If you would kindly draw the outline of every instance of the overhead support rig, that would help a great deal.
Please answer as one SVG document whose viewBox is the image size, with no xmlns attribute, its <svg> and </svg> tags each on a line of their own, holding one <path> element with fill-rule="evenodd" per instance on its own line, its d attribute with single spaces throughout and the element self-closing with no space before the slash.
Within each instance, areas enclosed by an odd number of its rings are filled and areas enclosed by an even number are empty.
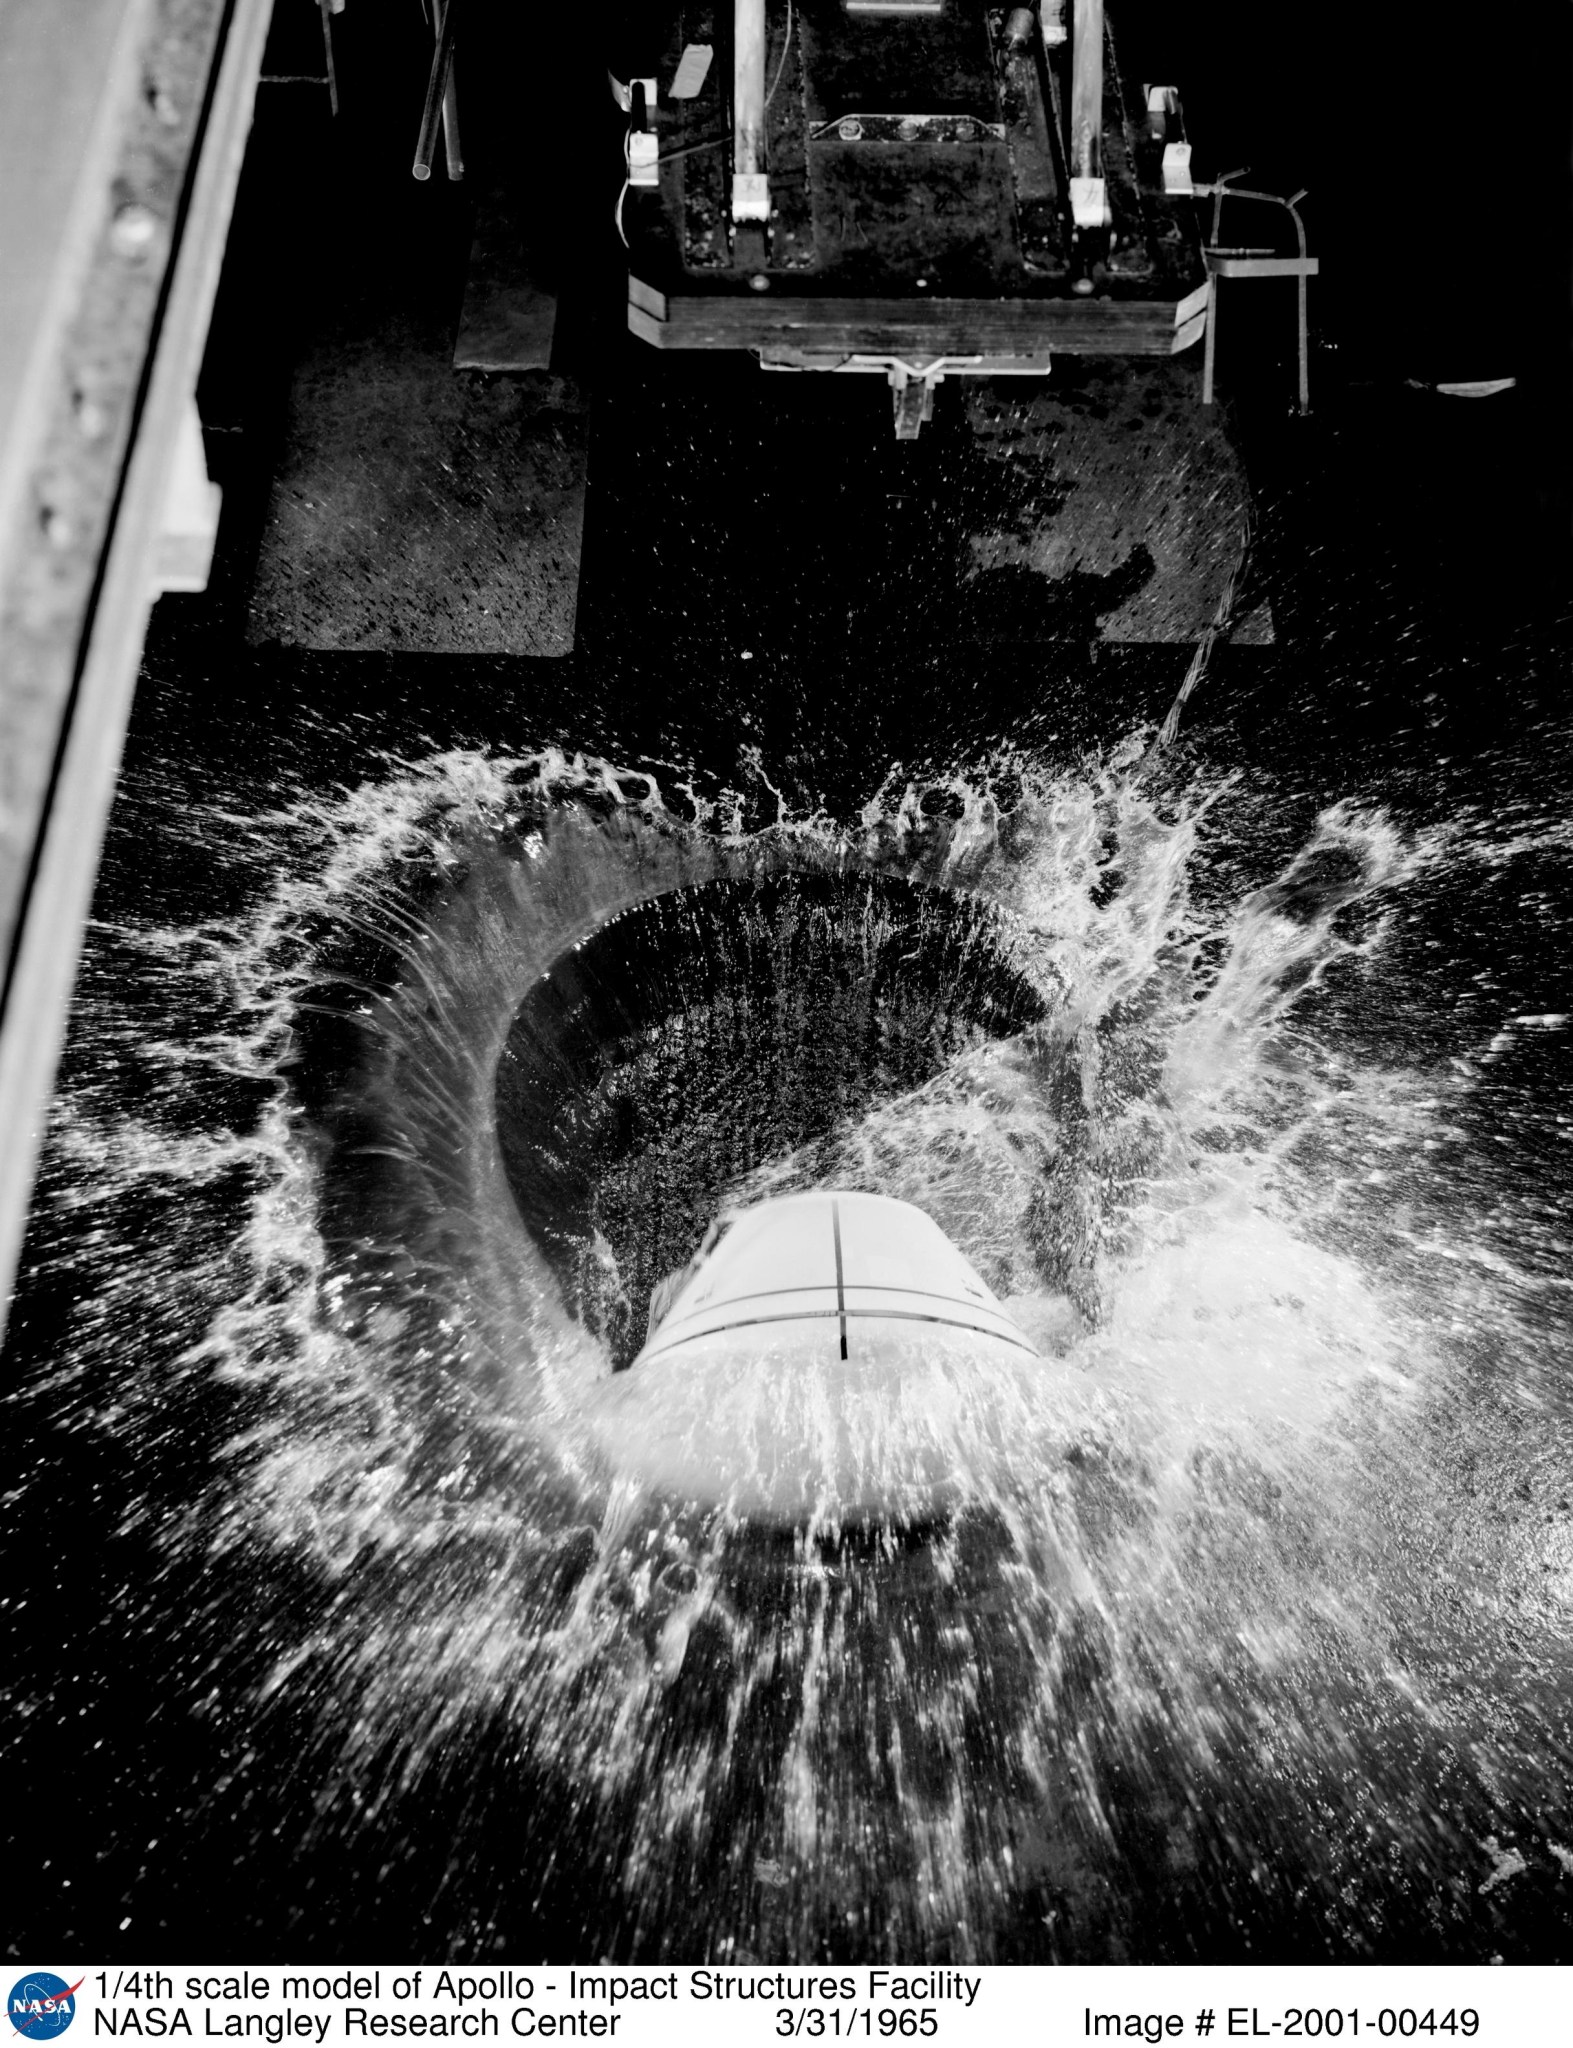
<svg viewBox="0 0 1573 2048">
<path fill-rule="evenodd" d="M 879 373 L 891 384 L 897 434 L 916 435 L 947 375 L 1046 375 L 1053 353 L 1171 354 L 1201 338 L 1208 284 L 1193 212 L 1169 172 L 1181 142 L 1177 95 L 1156 87 L 1163 117 L 1148 121 L 1148 92 L 1122 74 L 1101 0 L 1040 0 L 1040 6 L 992 7 L 982 0 L 673 0 L 669 0 L 660 77 L 613 85 L 632 120 L 621 218 L 630 250 L 629 327 L 659 348 L 748 348 L 770 369 Z"/>
<path fill-rule="evenodd" d="M 1042 0 L 1009 8 L 978 0 L 654 0 L 666 46 L 652 76 L 613 86 L 632 121 L 620 224 L 629 248 L 629 328 L 657 348 L 753 350 L 768 368 L 880 373 L 891 383 L 898 435 L 913 436 L 932 409 L 934 387 L 947 375 L 1046 374 L 1053 354 L 1172 355 L 1202 338 L 1212 294 L 1178 92 L 1124 69 L 1103 0 Z"/>
</svg>

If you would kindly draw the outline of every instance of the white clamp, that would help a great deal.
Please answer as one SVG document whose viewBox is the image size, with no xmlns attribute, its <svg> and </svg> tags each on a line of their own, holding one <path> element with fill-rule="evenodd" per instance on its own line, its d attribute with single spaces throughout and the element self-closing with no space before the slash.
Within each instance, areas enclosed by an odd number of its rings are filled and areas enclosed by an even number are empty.
<svg viewBox="0 0 1573 2048">
<path fill-rule="evenodd" d="M 1078 229 L 1098 229 L 1112 224 L 1112 212 L 1107 203 L 1105 182 L 1104 178 L 1072 177 L 1070 181 L 1071 204 L 1074 223 Z"/>
<path fill-rule="evenodd" d="M 1170 141 L 1165 144 L 1162 166 L 1164 189 L 1168 194 L 1191 195 L 1195 190 L 1191 170 L 1192 145 L 1183 141 Z"/>
<path fill-rule="evenodd" d="M 643 86 L 646 108 L 654 108 L 657 99 L 658 83 L 652 76 L 625 83 L 609 70 L 608 79 L 614 101 L 623 113 L 631 113 L 633 105 L 633 88 L 635 84 Z"/>
<path fill-rule="evenodd" d="M 768 221 L 770 212 L 769 186 L 767 174 L 757 173 L 734 173 L 732 195 L 732 216 L 735 221 Z"/>
<path fill-rule="evenodd" d="M 630 132 L 628 140 L 628 169 L 630 186 L 636 188 L 653 188 L 659 185 L 659 157 L 657 136 L 651 132 L 635 130 Z"/>
</svg>

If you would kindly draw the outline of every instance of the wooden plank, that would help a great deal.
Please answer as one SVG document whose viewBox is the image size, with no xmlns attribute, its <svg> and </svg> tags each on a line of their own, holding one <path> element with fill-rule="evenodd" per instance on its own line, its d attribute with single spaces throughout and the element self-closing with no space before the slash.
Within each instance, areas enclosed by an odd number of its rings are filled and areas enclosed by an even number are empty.
<svg viewBox="0 0 1573 2048">
<path fill-rule="evenodd" d="M 842 142 L 832 137 L 815 143 L 809 151 L 812 200 L 823 283 L 832 291 L 910 294 L 919 275 L 952 298 L 995 293 L 1023 280 L 1024 269 L 1006 145 L 990 135 L 982 141 L 931 148 L 922 144 Z"/>
<path fill-rule="evenodd" d="M 1319 259 L 1315 257 L 1235 256 L 1216 255 L 1208 251 L 1206 258 L 1207 266 L 1215 275 L 1223 277 L 1302 277 L 1319 275 Z"/>
<path fill-rule="evenodd" d="M 842 0 L 794 0 L 805 73 L 805 109 L 812 128 L 854 113 L 968 114 L 987 123 L 1000 118 L 984 7 L 975 0 L 946 6 L 935 15 L 849 13 Z"/>
<path fill-rule="evenodd" d="M 665 323 L 643 315 L 633 330 L 663 348 L 770 348 L 920 355 L 1029 354 L 1046 349 L 1076 353 L 1170 354 L 1175 338 L 1175 302 L 1083 299 L 885 301 L 876 299 L 717 297 L 669 297 Z"/>
<path fill-rule="evenodd" d="M 1001 52 L 1002 111 L 1005 121 L 1022 251 L 1028 270 L 1044 274 L 1065 275 L 1067 268 L 1060 218 L 1062 180 L 1033 48 L 1006 46 Z"/>
<path fill-rule="evenodd" d="M 1202 339 L 1207 329 L 1207 313 L 1203 311 L 1194 315 L 1187 321 L 1177 324 L 1171 346 L 1171 353 L 1179 354 Z"/>
<path fill-rule="evenodd" d="M 515 210 L 498 190 L 484 193 L 478 205 L 458 335 L 453 356 L 454 368 L 492 372 L 550 368 L 555 333 L 558 297 L 519 227 Z"/>
<path fill-rule="evenodd" d="M 770 84 L 766 108 L 766 147 L 770 178 L 769 268 L 774 273 L 809 271 L 818 265 L 819 258 L 808 174 L 808 121 L 806 116 L 798 14 L 795 6 L 787 8 L 773 26 L 770 59 Z M 696 155 L 683 168 L 692 171 L 702 159 Z"/>
<path fill-rule="evenodd" d="M 1104 19 L 1103 103 L 1099 150 L 1111 223 L 1110 245 L 1107 261 L 1110 274 L 1131 286 L 1143 287 L 1156 294 L 1162 292 L 1165 280 L 1154 276 L 1155 263 L 1131 139 L 1125 119 L 1123 81 L 1113 37 L 1112 23 Z"/>
<path fill-rule="evenodd" d="M 665 347 L 664 332 L 664 318 L 658 319 L 643 307 L 631 301 L 628 310 L 628 327 L 631 334 L 650 345 L 657 347 Z"/>
</svg>

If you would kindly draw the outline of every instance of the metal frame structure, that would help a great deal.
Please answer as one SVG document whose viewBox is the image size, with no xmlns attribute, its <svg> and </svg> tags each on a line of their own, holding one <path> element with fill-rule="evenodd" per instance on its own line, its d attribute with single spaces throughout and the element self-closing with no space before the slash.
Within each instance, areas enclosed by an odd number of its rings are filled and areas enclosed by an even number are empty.
<svg viewBox="0 0 1573 2048">
<path fill-rule="evenodd" d="M 65 10 L 50 0 L 16 0 L 0 13 L 0 175 L 12 199 L 0 219 L 0 635 L 0 958 L 0 1326 L 10 1290 L 150 610 L 161 587 L 192 588 L 204 581 L 218 507 L 202 466 L 193 398 L 247 138 L 272 0 L 86 0 Z"/>
<path fill-rule="evenodd" d="M 998 11 L 926 0 L 779 0 L 767 22 L 767 0 L 720 0 L 731 17 L 730 103 L 717 134 L 715 94 L 707 109 L 675 84 L 696 55 L 672 11 L 663 92 L 648 78 L 631 129 L 620 226 L 630 250 L 629 330 L 660 349 L 751 349 L 769 369 L 878 371 L 891 379 L 898 435 L 911 437 L 932 408 L 933 387 L 944 374 L 1045 374 L 1051 354 L 1174 354 L 1202 337 L 1208 299 L 1177 95 L 1168 87 L 1129 86 L 1114 58 L 1102 0 L 1071 0 L 1068 31 L 1058 4 Z M 911 223 L 932 213 L 962 258 L 923 255 Z M 963 164 L 974 167 L 972 242 L 956 232 Z"/>
<path fill-rule="evenodd" d="M 1304 221 L 1298 209 L 1307 192 L 1301 189 L 1289 197 L 1243 189 L 1232 181 L 1249 173 L 1230 172 L 1210 185 L 1196 185 L 1196 193 L 1213 197 L 1211 236 L 1203 252 L 1208 271 L 1208 289 L 1202 403 L 1214 402 L 1214 383 L 1219 279 L 1293 277 L 1297 280 L 1298 405 L 1302 415 L 1309 410 L 1309 361 L 1307 279 L 1319 274 L 1319 261 L 1308 254 Z M 1220 243 L 1223 200 L 1228 197 L 1284 207 L 1292 218 L 1299 250 L 1295 256 L 1280 255 L 1264 249 L 1223 247 Z"/>
</svg>

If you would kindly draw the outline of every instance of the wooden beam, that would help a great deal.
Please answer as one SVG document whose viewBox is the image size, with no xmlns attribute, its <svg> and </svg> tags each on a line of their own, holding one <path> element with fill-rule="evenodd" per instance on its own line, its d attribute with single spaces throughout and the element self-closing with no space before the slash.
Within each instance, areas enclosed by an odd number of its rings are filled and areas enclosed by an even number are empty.
<svg viewBox="0 0 1573 2048">
<path fill-rule="evenodd" d="M 1207 249 L 1205 256 L 1207 267 L 1214 275 L 1231 278 L 1252 277 L 1305 277 L 1319 275 L 1319 258 L 1307 256 L 1232 255 Z"/>
<path fill-rule="evenodd" d="M 1176 347 L 1176 301 L 1138 301 L 1072 297 L 1007 300 L 890 300 L 717 294 L 664 297 L 641 284 L 629 312 L 630 329 L 642 339 L 664 349 L 754 348 L 908 356 L 919 362 L 943 355 L 1017 355 L 1053 352 L 1122 355 L 1171 354 Z M 664 303 L 664 318 L 654 309 Z"/>
</svg>

